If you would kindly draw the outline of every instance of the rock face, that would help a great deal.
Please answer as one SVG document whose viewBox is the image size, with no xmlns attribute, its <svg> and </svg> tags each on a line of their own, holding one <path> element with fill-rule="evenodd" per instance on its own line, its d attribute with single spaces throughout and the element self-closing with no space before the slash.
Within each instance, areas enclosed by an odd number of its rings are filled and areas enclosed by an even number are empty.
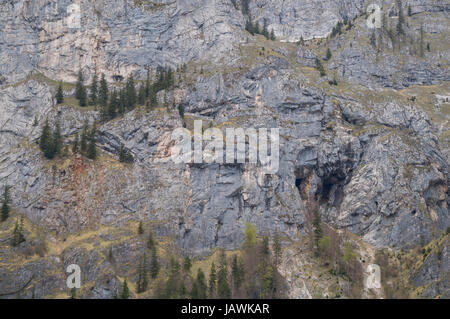
<svg viewBox="0 0 450 319">
<path fill-rule="evenodd" d="M 425 244 L 449 228 L 448 122 L 449 118 L 449 48 L 442 44 L 448 31 L 448 4 L 443 1 L 408 1 L 413 11 L 405 37 L 392 45 L 384 30 L 370 31 L 362 14 L 366 8 L 366 1 L 249 1 L 253 20 L 267 25 L 283 43 L 252 36 L 244 30 L 247 17 L 231 1 L 189 0 L 167 1 L 24 1 L 1 1 L 0 68 L 0 184 L 13 186 L 11 194 L 15 210 L 25 215 L 30 222 L 46 229 L 53 243 L 88 229 L 123 226 L 138 220 L 159 222 L 161 235 L 173 237 L 186 255 L 206 256 L 216 247 L 235 249 L 241 246 L 246 223 L 253 223 L 262 235 L 280 233 L 293 240 L 305 233 L 307 212 L 315 202 L 323 220 L 333 227 L 360 235 L 363 240 L 379 248 L 407 249 Z M 175 109 L 158 107 L 150 110 L 139 107 L 98 127 L 97 146 L 102 152 L 99 160 L 94 162 L 77 155 L 57 161 L 44 160 L 37 143 L 45 119 L 59 119 L 66 142 L 71 141 L 87 121 L 100 120 L 100 112 L 92 108 L 84 109 L 69 104 L 54 105 L 55 81 L 74 82 L 80 66 L 87 79 L 96 72 L 106 74 L 111 86 L 115 76 L 125 77 L 132 73 L 139 79 L 144 79 L 148 68 L 153 71 L 159 66 L 180 66 L 186 63 L 187 69 L 174 88 L 163 93 L 165 97 L 183 105 L 186 112 L 183 120 Z M 64 288 L 63 276 L 66 266 L 75 262 L 88 268 L 89 277 L 82 278 L 92 286 L 85 298 L 111 298 L 120 285 L 118 277 L 134 276 L 124 265 L 138 262 L 138 245 L 133 240 L 107 239 L 117 252 L 115 264 L 107 260 L 107 253 L 101 243 L 90 245 L 65 244 L 65 249 L 19 266 L 9 257 L 2 257 L 0 271 L 0 296 L 14 297 L 15 293 L 34 284 L 36 297 L 59 294 Z M 279 168 L 275 174 L 264 174 L 259 164 L 176 164 L 170 159 L 173 130 L 185 126 L 192 131 L 193 120 L 203 120 L 203 127 L 280 128 Z M 425 297 L 448 296 L 448 281 L 439 279 L 448 272 L 448 252 L 444 249 L 439 263 L 436 256 L 430 256 L 411 280 L 416 287 L 434 284 L 423 293 Z M 353 26 L 325 43 L 298 45 L 290 42 L 327 37 L 337 22 L 353 20 Z M 417 41 L 410 41 L 422 22 L 432 49 L 418 56 Z M 122 145 L 133 155 L 134 165 L 119 164 L 117 157 Z M 291 278 L 292 297 L 311 298 L 307 288 L 295 287 L 296 278 Z M 317 58 L 324 62 L 328 75 L 322 78 L 315 69 Z M 334 53 L 328 61 L 322 60 L 327 47 Z M 2 256 L 12 256 L 13 250 L 2 246 Z M 372 32 L 376 32 L 377 45 L 373 47 L 369 42 Z M 392 2 L 385 4 L 385 12 L 396 11 Z M 2 242 L 6 242 L 6 228 L 0 231 Z M 334 78 L 340 83 L 336 86 L 326 83 Z M 34 280 L 42 273 L 53 275 Z"/>
</svg>

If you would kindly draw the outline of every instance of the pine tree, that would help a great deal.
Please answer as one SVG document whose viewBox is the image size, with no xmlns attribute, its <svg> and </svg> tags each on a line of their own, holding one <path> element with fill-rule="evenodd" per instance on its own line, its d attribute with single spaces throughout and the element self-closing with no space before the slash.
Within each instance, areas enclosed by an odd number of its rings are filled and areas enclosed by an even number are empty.
<svg viewBox="0 0 450 319">
<path fill-rule="evenodd" d="M 185 257 L 183 265 L 183 270 L 187 273 L 189 273 L 191 269 L 192 265 L 191 259 L 187 256 L 188 257 Z"/>
<path fill-rule="evenodd" d="M 254 25 L 254 33 L 259 34 L 261 34 L 260 26 L 258 20 Z"/>
<path fill-rule="evenodd" d="M 282 256 L 282 248 L 280 238 L 277 232 L 274 237 L 273 250 L 274 250 L 275 262 L 275 267 L 277 267 Z"/>
<path fill-rule="evenodd" d="M 326 55 L 326 60 L 330 60 L 332 56 L 332 54 L 330 48 L 327 48 Z"/>
<path fill-rule="evenodd" d="M 64 102 L 64 98 L 62 86 L 61 81 L 58 86 L 57 92 L 55 97 L 56 97 L 57 104 L 60 104 Z"/>
<path fill-rule="evenodd" d="M 178 111 L 181 118 L 184 119 L 184 112 L 185 114 L 184 106 L 181 104 L 179 104 L 178 107 Z"/>
<path fill-rule="evenodd" d="M 273 267 L 270 265 L 266 265 L 264 269 L 264 273 L 262 275 L 261 279 L 262 293 L 262 297 L 265 298 L 269 298 L 271 295 L 273 291 L 274 275 Z"/>
<path fill-rule="evenodd" d="M 240 271 L 238 261 L 237 255 L 235 255 L 233 256 L 232 267 L 232 274 L 233 286 L 235 290 L 239 290 L 240 286 L 242 282 L 242 279 L 240 275 Z"/>
<path fill-rule="evenodd" d="M 46 158 L 51 159 L 54 157 L 54 149 L 53 145 L 52 132 L 49 125 L 48 119 L 46 119 L 46 120 L 43 127 L 40 139 L 40 144 L 39 142 L 40 148 Z"/>
<path fill-rule="evenodd" d="M 374 49 L 375 47 L 376 49 L 376 39 L 375 32 L 372 32 L 370 39 L 370 43 Z"/>
<path fill-rule="evenodd" d="M 267 25 L 267 21 L 265 18 L 264 21 L 262 33 L 263 36 L 267 38 L 266 39 L 270 40 L 270 36 Z"/>
<path fill-rule="evenodd" d="M 75 136 L 74 141 L 72 147 L 72 151 L 74 154 L 78 152 L 79 148 L 79 137 L 78 132 Z"/>
<path fill-rule="evenodd" d="M 88 126 L 87 122 L 85 122 L 82 133 L 81 137 L 80 146 L 81 153 L 83 154 L 87 151 L 88 135 L 88 131 L 87 133 L 88 127 Z"/>
<path fill-rule="evenodd" d="M 150 272 L 151 270 L 151 276 L 153 279 L 156 278 L 159 272 L 159 264 L 157 254 L 157 249 L 152 249 L 151 267 Z"/>
<path fill-rule="evenodd" d="M 223 299 L 227 299 L 231 298 L 231 290 L 228 283 L 228 274 L 226 256 L 224 251 L 222 250 L 219 256 L 219 270 L 217 276 L 217 293 L 219 298 Z"/>
<path fill-rule="evenodd" d="M 141 293 L 146 291 L 148 286 L 147 265 L 146 262 L 146 257 L 145 252 L 139 264 L 138 273 L 137 292 L 137 293 Z"/>
<path fill-rule="evenodd" d="M 148 98 L 150 97 L 151 86 L 150 79 L 150 71 L 148 68 L 147 72 L 147 76 L 145 86 L 145 97 Z"/>
<path fill-rule="evenodd" d="M 95 73 L 93 77 L 92 82 L 90 88 L 90 105 L 97 105 L 98 101 L 98 77 L 96 73 Z"/>
<path fill-rule="evenodd" d="M 425 53 L 424 36 L 424 32 L 423 25 L 421 25 L 420 30 L 419 48 L 419 51 L 420 57 L 424 57 Z"/>
<path fill-rule="evenodd" d="M 59 121 L 56 121 L 54 133 L 53 131 L 53 138 L 52 142 L 53 150 L 54 155 L 60 155 L 61 153 L 63 141 L 62 140 L 61 130 L 60 126 Z"/>
<path fill-rule="evenodd" d="M 404 34 L 404 30 L 403 28 L 404 22 L 404 18 L 402 6 L 401 0 L 397 0 L 398 14 L 397 32 L 399 34 Z"/>
<path fill-rule="evenodd" d="M 274 29 L 272 29 L 270 35 L 270 40 L 275 41 L 276 39 L 275 32 L 274 34 Z"/>
<path fill-rule="evenodd" d="M 268 236 L 263 236 L 263 240 L 261 246 L 261 255 L 264 262 L 268 262 L 268 260 L 270 253 L 269 244 L 269 240 Z"/>
<path fill-rule="evenodd" d="M 114 258 L 113 254 L 112 247 L 109 248 L 108 256 L 108 260 L 110 263 L 113 262 Z"/>
<path fill-rule="evenodd" d="M 133 109 L 135 106 L 137 101 L 137 97 L 135 85 L 133 76 L 131 75 L 128 80 L 127 83 L 126 88 L 127 106 L 129 109 Z"/>
<path fill-rule="evenodd" d="M 129 297 L 129 290 L 127 282 L 127 279 L 125 279 L 123 285 L 121 295 L 121 299 L 128 299 Z"/>
<path fill-rule="evenodd" d="M 320 76 L 325 76 L 326 74 L 325 70 L 319 58 L 316 58 L 315 63 L 316 61 L 316 67 L 319 72 L 320 72 Z"/>
<path fill-rule="evenodd" d="M 118 98 L 116 90 L 113 90 L 112 92 L 109 100 L 108 115 L 109 118 L 112 119 L 116 117 L 116 112 L 118 105 Z"/>
<path fill-rule="evenodd" d="M 88 138 L 89 142 L 87 149 L 87 157 L 90 159 L 95 160 L 97 157 L 96 144 L 96 140 L 95 136 L 96 132 L 96 124 L 94 121 L 94 123 Z"/>
<path fill-rule="evenodd" d="M 125 113 L 125 109 L 127 105 L 126 93 L 125 90 L 120 90 L 119 94 L 118 111 L 119 114 L 123 114 Z"/>
<path fill-rule="evenodd" d="M 10 187 L 9 186 L 5 186 L 3 195 L 1 211 L 0 212 L 0 221 L 3 222 L 7 220 L 9 216 L 10 210 L 9 204 L 10 202 L 10 198 L 9 191 Z"/>
<path fill-rule="evenodd" d="M 144 230 L 142 221 L 140 221 L 138 227 L 138 234 L 140 235 L 144 234 Z"/>
<path fill-rule="evenodd" d="M 103 110 L 107 108 L 109 91 L 108 89 L 108 85 L 104 74 L 102 74 L 100 82 L 100 83 L 99 102 Z"/>
<path fill-rule="evenodd" d="M 242 12 L 244 15 L 248 15 L 250 12 L 249 8 L 249 4 L 250 0 L 242 0 Z"/>
<path fill-rule="evenodd" d="M 140 85 L 138 93 L 138 103 L 139 105 L 143 105 L 145 104 L 146 94 L 146 90 L 144 84 Z"/>
<path fill-rule="evenodd" d="M 319 212 L 316 210 L 314 213 L 313 227 L 314 231 L 314 235 L 315 251 L 315 255 L 318 256 L 319 256 L 320 252 L 319 251 L 319 241 L 322 237 L 321 217 L 320 216 Z"/>
<path fill-rule="evenodd" d="M 148 238 L 147 243 L 147 247 L 152 250 L 153 249 L 155 248 L 155 243 L 153 233 L 154 232 L 150 229 Z"/>
<path fill-rule="evenodd" d="M 206 299 L 207 295 L 207 288 L 205 276 L 201 268 L 199 268 L 195 282 L 194 282 L 191 294 L 192 299 Z"/>
<path fill-rule="evenodd" d="M 19 245 L 23 242 L 25 241 L 24 232 L 24 227 L 23 216 L 21 216 L 20 219 L 20 223 L 16 219 L 16 222 L 15 227 L 13 231 L 13 235 L 11 239 L 11 245 L 14 247 Z"/>
<path fill-rule="evenodd" d="M 246 31 L 247 31 L 252 35 L 254 35 L 254 28 L 253 23 L 250 17 L 249 17 L 246 22 L 246 26 L 245 27 Z"/>
<path fill-rule="evenodd" d="M 209 282 L 209 297 L 211 298 L 215 298 L 216 294 L 217 281 L 217 277 L 215 265 L 214 261 L 211 265 L 210 275 Z"/>
<path fill-rule="evenodd" d="M 76 88 L 75 95 L 76 99 L 80 100 L 81 98 L 81 93 L 83 86 L 83 80 L 84 82 L 83 75 L 81 69 L 80 69 L 78 73 L 78 78 L 76 84 Z"/>
<path fill-rule="evenodd" d="M 80 107 L 84 107 L 87 106 L 87 94 L 86 89 L 83 85 L 80 89 L 80 93 L 79 104 Z"/>
</svg>

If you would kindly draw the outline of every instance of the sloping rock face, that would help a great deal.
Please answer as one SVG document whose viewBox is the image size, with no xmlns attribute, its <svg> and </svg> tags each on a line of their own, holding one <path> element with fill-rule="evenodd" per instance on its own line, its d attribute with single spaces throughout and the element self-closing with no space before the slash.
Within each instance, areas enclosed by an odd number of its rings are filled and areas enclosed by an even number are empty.
<svg viewBox="0 0 450 319">
<path fill-rule="evenodd" d="M 448 5 L 443 1 L 412 1 L 411 33 L 426 20 L 425 31 L 432 38 L 431 51 L 420 57 L 413 55 L 403 56 L 411 49 L 406 45 L 394 52 L 387 43 L 384 49 L 371 47 L 368 40 L 372 32 L 365 27 L 366 19 L 359 17 L 366 7 L 365 1 L 250 1 L 251 16 L 262 25 L 264 20 L 280 40 L 287 42 L 327 37 L 338 21 L 354 19 L 354 28 L 328 41 L 334 56 L 325 62 L 329 75 L 323 79 L 314 69 L 325 48 L 268 41 L 244 31 L 246 18 L 232 1 L 189 0 L 169 1 L 1 1 L 0 70 L 0 184 L 13 186 L 11 193 L 14 208 L 35 224 L 46 229 L 53 243 L 84 230 L 99 227 L 121 227 L 135 220 L 156 221 L 164 223 L 163 234 L 174 238 L 185 253 L 195 256 L 207 255 L 216 247 L 235 249 L 241 246 L 246 223 L 255 224 L 261 234 L 281 233 L 292 240 L 305 233 L 306 218 L 312 203 L 316 203 L 323 220 L 336 228 L 353 232 L 374 246 L 405 249 L 424 244 L 447 230 L 450 225 L 448 212 L 449 200 L 448 148 L 449 92 L 448 47 L 436 45 L 448 32 Z M 133 73 L 137 79 L 144 79 L 148 68 L 153 70 L 160 66 L 179 66 L 188 62 L 187 79 L 163 94 L 183 105 L 187 113 L 183 120 L 175 109 L 156 108 L 149 110 L 138 108 L 98 127 L 97 146 L 103 153 L 96 163 L 79 156 L 53 161 L 44 160 L 37 143 L 45 119 L 59 119 L 67 143 L 82 129 L 84 123 L 100 119 L 100 112 L 67 105 L 55 105 L 53 80 L 73 82 L 80 66 L 87 80 L 94 72 L 107 74 L 108 80 Z M 193 120 L 203 120 L 203 127 L 280 128 L 280 162 L 276 174 L 266 175 L 258 164 L 175 164 L 171 159 L 171 133 L 184 125 L 191 129 Z M 49 272 L 62 279 L 66 265 L 77 262 L 88 268 L 93 289 L 85 297 L 110 298 L 119 285 L 117 277 L 135 276 L 127 270 L 115 268 L 105 261 L 107 253 L 98 243 L 100 252 L 89 247 L 70 247 L 20 267 L 9 266 L 0 271 L 0 291 L 10 297 L 27 285 L 33 275 Z M 445 249 L 441 266 L 431 256 L 412 280 L 416 286 L 424 286 L 448 273 L 448 253 Z M 126 241 L 117 247 L 117 264 L 138 263 L 136 243 Z M 35 282 L 37 298 L 53 294 L 64 286 L 52 277 Z M 405 90 L 413 85 L 435 85 L 422 93 L 433 97 L 431 108 L 419 98 L 414 104 Z M 122 145 L 133 154 L 134 165 L 118 164 L 117 157 Z M 438 281 L 441 286 L 426 290 L 425 297 L 440 295 L 448 288 L 448 281 Z M 334 75 L 340 79 L 336 89 L 326 83 Z M 439 114 L 439 122 L 430 117 L 430 108 Z M 6 247 L 4 257 L 15 252 Z M 433 99 L 438 93 L 441 98 L 439 104 Z M 390 2 L 386 10 L 395 10 Z M 20 279 L 11 280 L 18 272 Z"/>
</svg>

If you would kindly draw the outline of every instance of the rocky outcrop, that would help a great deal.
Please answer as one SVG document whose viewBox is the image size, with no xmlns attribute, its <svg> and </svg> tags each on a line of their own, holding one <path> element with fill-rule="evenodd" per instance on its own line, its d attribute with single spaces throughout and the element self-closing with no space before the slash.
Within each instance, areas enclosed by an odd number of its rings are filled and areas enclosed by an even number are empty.
<svg viewBox="0 0 450 319">
<path fill-rule="evenodd" d="M 445 122 L 438 125 L 428 116 L 423 100 L 412 101 L 399 89 L 412 86 L 432 85 L 448 81 L 448 49 L 436 45 L 447 29 L 437 22 L 426 25 L 427 34 L 433 34 L 432 50 L 421 57 L 406 55 L 409 45 L 390 53 L 390 47 L 380 49 L 369 46 L 370 31 L 364 28 L 365 19 L 359 16 L 366 3 L 361 1 L 250 1 L 250 11 L 255 21 L 266 22 L 280 40 L 287 42 L 326 37 L 339 20 L 354 20 L 354 27 L 323 44 L 313 42 L 307 45 L 266 41 L 244 32 L 246 16 L 229 1 L 75 1 L 75 7 L 64 1 L 2 1 L 0 49 L 2 82 L 0 89 L 0 183 L 13 186 L 11 193 L 15 210 L 26 215 L 30 222 L 46 229 L 53 242 L 59 242 L 84 231 L 107 228 L 118 229 L 138 220 L 160 223 L 162 236 L 172 237 L 185 254 L 204 257 L 215 247 L 234 249 L 241 247 L 246 222 L 254 223 L 261 234 L 280 233 L 293 240 L 305 233 L 307 211 L 316 202 L 322 219 L 335 228 L 355 233 L 374 246 L 406 249 L 429 242 L 449 228 L 448 148 L 439 137 L 445 133 Z M 188 71 L 182 74 L 174 89 L 158 94 L 183 105 L 186 112 L 183 120 L 172 107 L 137 108 L 111 121 L 99 123 L 97 139 L 100 156 L 95 163 L 77 154 L 52 161 L 44 159 L 36 144 L 44 120 L 60 121 L 65 139 L 68 144 L 85 123 L 100 119 L 100 112 L 94 108 L 84 109 L 70 103 L 74 88 L 66 89 L 67 102 L 55 106 L 55 80 L 73 81 L 80 65 L 87 78 L 96 71 L 106 73 L 112 87 L 114 75 L 126 76 L 133 72 L 138 79 L 144 78 L 147 67 L 178 66 L 188 62 Z M 13 252 L 5 245 L 0 272 L 0 295 L 10 297 L 19 290 L 31 297 L 30 280 L 43 273 L 49 274 L 33 280 L 36 297 L 64 293 L 63 269 L 71 263 L 80 263 L 89 272 L 82 280 L 90 285 L 82 297 L 109 298 L 117 291 L 121 278 L 127 277 L 134 281 L 137 274 L 126 265 L 136 264 L 142 252 L 138 242 L 128 237 L 118 239 L 108 229 L 101 239 L 70 245 L 47 256 L 22 264 L 9 262 Z M 280 128 L 280 163 L 276 174 L 266 175 L 259 164 L 176 164 L 170 160 L 173 130 L 184 126 L 192 131 L 194 120 L 203 120 L 204 127 Z M 438 21 L 445 20 L 448 6 L 435 1 L 410 1 L 414 19 L 432 15 Z M 418 287 L 437 281 L 435 257 L 431 256 L 411 281 Z M 286 274 L 293 297 L 312 297 L 307 281 Z M 117 157 L 122 145 L 133 157 L 133 164 L 118 163 Z M 443 295 L 446 282 L 440 280 L 425 296 Z M 322 59 L 328 75 L 321 78 L 316 70 L 316 59 Z M 448 121 L 447 102 L 439 103 L 440 115 Z M 329 47 L 333 53 L 330 60 L 324 61 L 321 54 Z M 115 263 L 107 260 L 109 246 L 115 251 Z M 411 19 L 410 32 L 417 31 L 418 20 Z M 327 83 L 335 74 L 338 80 L 336 87 Z M 297 257 L 290 253 L 286 258 L 288 264 Z M 433 269 L 431 279 L 427 277 L 427 269 Z"/>
</svg>

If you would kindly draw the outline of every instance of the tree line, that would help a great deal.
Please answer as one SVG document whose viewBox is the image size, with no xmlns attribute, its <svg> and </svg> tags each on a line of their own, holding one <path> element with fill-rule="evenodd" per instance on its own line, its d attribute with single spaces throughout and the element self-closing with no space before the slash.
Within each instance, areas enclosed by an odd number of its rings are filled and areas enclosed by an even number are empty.
<svg viewBox="0 0 450 319">
<path fill-rule="evenodd" d="M 68 151 L 63 147 L 64 141 L 61 132 L 61 128 L 58 119 L 51 128 L 48 119 L 46 119 L 42 129 L 41 135 L 39 141 L 39 146 L 44 155 L 48 159 L 52 159 Z M 84 155 L 90 159 L 94 160 L 97 158 L 96 141 L 95 135 L 97 130 L 95 121 L 90 129 L 87 121 L 84 125 L 80 138 L 78 133 L 76 134 L 73 142 L 72 143 L 72 152 Z"/>
<path fill-rule="evenodd" d="M 284 296 L 285 290 L 284 280 L 277 270 L 282 254 L 280 237 L 276 234 L 271 245 L 268 235 L 257 239 L 256 229 L 253 225 L 247 224 L 244 241 L 241 253 L 235 253 L 228 257 L 224 250 L 219 251 L 217 260 L 213 261 L 210 266 L 208 276 L 201 267 L 193 275 L 192 270 L 193 262 L 188 256 L 181 259 L 171 254 L 166 261 L 160 259 L 158 252 L 158 243 L 155 239 L 152 231 L 149 232 L 146 242 L 151 257 L 149 262 L 146 251 L 141 257 L 136 271 L 137 275 L 136 294 L 145 293 L 149 288 L 149 283 L 153 281 L 152 297 L 163 299 L 177 299 L 188 298 L 192 299 L 239 298 L 280 298 Z M 120 290 L 115 292 L 114 298 L 128 299 L 132 294 L 128 286 L 128 281 L 124 280 Z M 140 237 L 144 235 L 143 224 L 139 222 L 138 233 Z"/>
</svg>

